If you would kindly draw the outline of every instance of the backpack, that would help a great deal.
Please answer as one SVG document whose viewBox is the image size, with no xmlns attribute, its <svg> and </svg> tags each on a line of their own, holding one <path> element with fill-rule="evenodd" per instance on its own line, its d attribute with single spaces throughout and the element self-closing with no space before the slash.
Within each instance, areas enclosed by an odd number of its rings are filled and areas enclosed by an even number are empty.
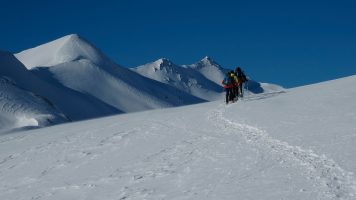
<svg viewBox="0 0 356 200">
<path fill-rule="evenodd" d="M 234 80 L 232 76 L 230 74 L 228 77 L 227 75 L 224 79 L 224 83 L 225 85 L 229 85 L 234 84 L 235 81 Z"/>
<path fill-rule="evenodd" d="M 247 81 L 247 79 L 246 75 L 242 72 L 242 79 L 243 83 Z"/>
<path fill-rule="evenodd" d="M 247 78 L 245 74 L 241 71 L 241 73 L 238 73 L 238 78 L 240 82 L 241 80 L 241 83 L 243 83 L 247 81 Z"/>
</svg>

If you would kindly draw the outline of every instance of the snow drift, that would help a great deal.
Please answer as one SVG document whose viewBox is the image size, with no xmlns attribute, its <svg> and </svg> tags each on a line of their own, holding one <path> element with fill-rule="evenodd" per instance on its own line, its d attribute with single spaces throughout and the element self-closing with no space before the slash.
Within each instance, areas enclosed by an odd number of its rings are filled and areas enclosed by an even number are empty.
<svg viewBox="0 0 356 200">
<path fill-rule="evenodd" d="M 41 127 L 53 124 L 60 123 L 68 121 L 64 115 L 59 111 L 46 99 L 42 97 L 36 95 L 19 87 L 14 83 L 4 77 L 0 78 L 0 106 L 1 110 L 0 115 L 0 131 L 4 132 L 19 128 L 34 127 Z"/>
<path fill-rule="evenodd" d="M 46 98 L 30 91 L 24 88 L 31 88 L 28 84 L 32 83 L 24 81 L 28 79 L 31 80 L 31 75 L 21 63 L 19 63 L 13 55 L 7 52 L 0 51 L 0 118 L 0 132 L 5 132 L 13 129 L 36 126 L 44 126 L 68 121 L 65 115 L 59 110 Z"/>
</svg>

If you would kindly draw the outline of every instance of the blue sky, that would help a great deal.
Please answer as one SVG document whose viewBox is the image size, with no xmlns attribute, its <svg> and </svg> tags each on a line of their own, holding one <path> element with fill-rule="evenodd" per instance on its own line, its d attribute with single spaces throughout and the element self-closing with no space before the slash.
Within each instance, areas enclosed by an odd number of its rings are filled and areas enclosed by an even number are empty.
<svg viewBox="0 0 356 200">
<path fill-rule="evenodd" d="M 35 0 L 30 1 L 6 0 L 1 2 L 0 13 L 0 49 L 15 52 L 39 45 L 71 33 L 78 33 L 93 43 L 106 54 L 120 65 L 130 67 L 147 63 L 162 57 L 166 57 L 178 64 L 191 64 L 196 62 L 206 55 L 210 56 L 224 67 L 233 68 L 239 65 L 256 81 L 276 83 L 286 87 L 293 87 L 356 74 L 356 1 L 348 0 L 321 1 L 305 0 L 292 1 L 278 0 L 219 0 L 215 1 L 187 0 L 108 0 L 104 1 L 94 0 L 61 1 Z"/>
</svg>

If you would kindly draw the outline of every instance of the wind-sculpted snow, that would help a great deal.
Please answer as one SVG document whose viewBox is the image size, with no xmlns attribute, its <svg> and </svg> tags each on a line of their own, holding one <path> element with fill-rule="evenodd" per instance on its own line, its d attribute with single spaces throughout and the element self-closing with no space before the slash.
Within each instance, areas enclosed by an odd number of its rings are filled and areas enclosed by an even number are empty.
<svg viewBox="0 0 356 200">
<path fill-rule="evenodd" d="M 42 127 L 51 124 L 63 123 L 69 120 L 59 111 L 47 100 L 22 89 L 17 86 L 9 80 L 5 78 L 0 78 L 0 132 L 8 131 L 16 128 L 29 127 L 31 126 L 36 127 Z"/>
<path fill-rule="evenodd" d="M 100 50 L 96 48 L 91 44 L 83 38 L 76 34 L 71 34 L 34 48 L 29 49 L 14 55 L 29 69 L 37 67 L 49 67 L 57 65 L 63 63 L 83 59 L 91 60 L 94 63 L 98 65 L 106 65 L 110 64 L 109 60 Z"/>
<path fill-rule="evenodd" d="M 35 93 L 40 90 L 31 90 L 34 88 L 34 84 L 39 83 L 35 77 L 30 73 L 26 69 L 13 55 L 7 52 L 0 51 L 0 133 L 12 130 L 13 129 L 27 127 L 42 127 L 47 125 L 60 123 L 70 121 L 59 109 L 55 107 L 51 101 L 40 95 L 42 93 Z M 41 89 L 41 86 L 37 87 Z"/>
</svg>

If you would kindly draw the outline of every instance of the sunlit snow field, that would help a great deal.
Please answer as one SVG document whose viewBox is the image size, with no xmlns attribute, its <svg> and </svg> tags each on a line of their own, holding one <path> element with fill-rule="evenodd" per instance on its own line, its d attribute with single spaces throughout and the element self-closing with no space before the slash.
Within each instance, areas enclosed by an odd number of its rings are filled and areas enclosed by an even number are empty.
<svg viewBox="0 0 356 200">
<path fill-rule="evenodd" d="M 356 150 L 356 89 L 356 76 L 283 91 L 260 94 L 246 93 L 245 98 L 233 104 L 226 105 L 223 100 L 181 107 L 125 114 L 22 132 L 12 133 L 0 136 L 0 199 L 12 200 L 29 199 L 75 199 L 112 200 L 125 199 L 180 199 L 230 199 L 296 199 L 356 199 L 356 158 L 354 154 Z"/>
</svg>

